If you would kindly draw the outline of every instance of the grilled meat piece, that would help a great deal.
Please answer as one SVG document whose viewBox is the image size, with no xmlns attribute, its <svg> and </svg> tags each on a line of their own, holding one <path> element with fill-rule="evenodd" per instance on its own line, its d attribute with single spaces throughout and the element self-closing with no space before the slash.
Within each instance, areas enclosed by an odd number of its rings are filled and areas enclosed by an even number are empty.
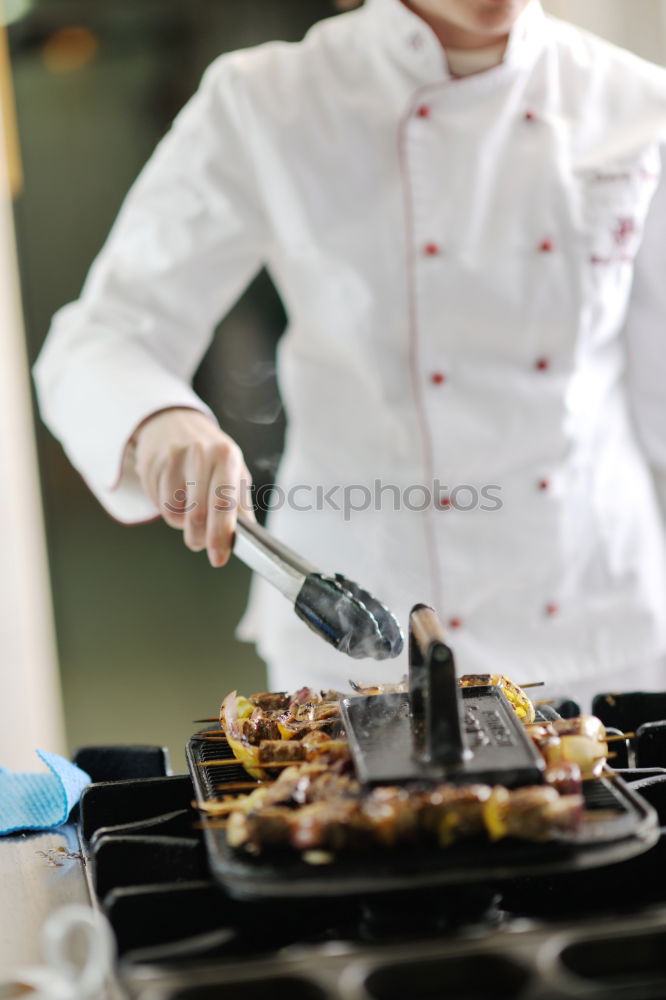
<svg viewBox="0 0 666 1000">
<path fill-rule="evenodd" d="M 283 740 L 300 740 L 307 734 L 319 730 L 331 736 L 339 735 L 342 730 L 341 721 L 339 714 L 323 718 L 317 721 L 311 721 L 303 719 L 297 719 L 289 713 L 285 713 L 277 718 L 278 731 Z"/>
<path fill-rule="evenodd" d="M 307 750 L 303 743 L 299 741 L 286 741 L 278 739 L 271 739 L 269 740 L 262 740 L 259 745 L 259 762 L 262 764 L 273 763 L 306 761 L 307 757 Z"/>
<path fill-rule="evenodd" d="M 324 732 L 323 730 L 314 728 L 304 734 L 301 741 L 306 746 L 312 749 L 321 744 L 327 744 L 331 742 L 329 735 Z"/>
<path fill-rule="evenodd" d="M 290 696 L 285 692 L 260 692 L 249 696 L 249 701 L 263 711 L 268 712 L 283 712 L 289 707 Z"/>
<path fill-rule="evenodd" d="M 578 764 L 572 761 L 562 760 L 546 767 L 545 778 L 547 784 L 555 788 L 559 795 L 565 796 L 570 795 L 580 795 L 582 792 L 582 777 L 580 768 Z"/>
<path fill-rule="evenodd" d="M 391 847 L 397 844 L 416 840 L 420 829 L 420 800 L 406 789 L 399 787 L 383 786 L 374 789 L 361 805 L 361 814 L 371 830 L 373 839 L 384 846 Z"/>
<path fill-rule="evenodd" d="M 261 709 L 257 708 L 252 713 L 249 719 L 245 721 L 244 732 L 249 742 L 253 745 L 258 745 L 263 740 L 267 740 L 280 739 L 280 735 L 277 720 L 266 715 Z"/>
<path fill-rule="evenodd" d="M 491 791 L 490 786 L 476 784 L 463 787 L 448 785 L 442 785 L 431 791 L 423 793 L 421 800 L 421 824 L 424 829 L 435 836 L 440 846 L 446 847 L 458 840 L 483 832 L 484 828 L 483 810 Z"/>
<path fill-rule="evenodd" d="M 233 847 L 245 847 L 257 851 L 263 846 L 275 846 L 287 844 L 290 838 L 292 813 L 289 809 L 278 806 L 272 806 L 250 815 L 239 812 L 232 814 L 228 823 L 226 833 L 228 843 Z"/>
<path fill-rule="evenodd" d="M 331 763 L 336 760 L 342 760 L 350 764 L 351 759 L 347 741 L 342 739 L 334 739 L 322 729 L 309 729 L 290 740 L 269 741 L 281 744 L 284 748 L 284 756 L 275 759 L 314 760 L 324 758 Z"/>
<path fill-rule="evenodd" d="M 299 705 L 294 709 L 290 707 L 290 712 L 295 721 L 302 723 L 310 723 L 340 717 L 340 710 L 338 702 L 308 702 Z"/>
<path fill-rule="evenodd" d="M 355 846 L 361 846 L 368 841 L 368 834 L 357 800 L 321 801 L 309 804 L 292 813 L 290 836 L 291 845 L 300 850 L 308 850 L 319 848 L 336 851 Z"/>
<path fill-rule="evenodd" d="M 293 694 L 291 696 L 288 708 L 290 712 L 295 713 L 299 706 L 309 702 L 320 701 L 321 697 L 312 689 L 308 687 L 303 687 Z"/>
<path fill-rule="evenodd" d="M 325 766 L 323 769 L 310 771 L 302 776 L 295 786 L 293 792 L 293 802 L 302 805 L 320 801 L 334 800 L 346 798 L 358 798 L 360 794 L 360 786 L 355 778 L 348 775 L 337 773 Z"/>
</svg>

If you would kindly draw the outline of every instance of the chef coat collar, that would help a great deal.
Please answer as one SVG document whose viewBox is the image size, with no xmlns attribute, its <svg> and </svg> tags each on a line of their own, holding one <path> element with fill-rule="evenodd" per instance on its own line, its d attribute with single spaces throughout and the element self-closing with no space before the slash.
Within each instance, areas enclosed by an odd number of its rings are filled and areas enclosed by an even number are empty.
<svg viewBox="0 0 666 1000">
<path fill-rule="evenodd" d="M 435 33 L 424 20 L 410 9 L 400 0 L 366 0 L 365 13 L 371 21 L 373 32 L 380 37 L 395 58 L 422 84 L 438 82 L 453 78 L 449 72 L 443 48 Z M 531 0 L 513 25 L 502 64 L 486 73 L 494 73 L 501 69 L 505 72 L 530 65 L 534 60 L 544 40 L 546 19 L 539 0 Z M 458 85 L 486 75 L 484 73 L 458 81 Z"/>
</svg>

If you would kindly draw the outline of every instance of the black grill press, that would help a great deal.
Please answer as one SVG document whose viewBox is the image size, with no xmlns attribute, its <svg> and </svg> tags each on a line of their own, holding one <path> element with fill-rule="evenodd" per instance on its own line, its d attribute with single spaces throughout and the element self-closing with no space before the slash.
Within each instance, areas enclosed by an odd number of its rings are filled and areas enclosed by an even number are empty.
<svg viewBox="0 0 666 1000">
<path fill-rule="evenodd" d="M 646 1000 L 666 997 L 666 720 L 666 694 L 598 695 L 592 709 L 607 725 L 633 731 L 631 766 L 620 767 L 620 775 L 658 811 L 662 839 L 648 853 L 615 865 L 568 874 L 518 879 L 482 888 L 408 892 L 395 897 L 245 902 L 230 899 L 210 877 L 190 775 L 170 775 L 166 751 L 157 747 L 87 747 L 74 758 L 94 779 L 80 801 L 80 828 L 94 889 L 117 937 L 122 983 L 136 1000 L 223 1000 L 227 997 L 344 1000 L 445 997 L 449 1000 L 497 1000 L 507 996 L 528 1000 L 560 1000 L 581 995 L 606 1000 Z M 620 755 L 613 763 L 627 765 L 626 745 L 615 743 Z M 568 715 L 577 714 L 576 704 L 556 706 Z"/>
</svg>

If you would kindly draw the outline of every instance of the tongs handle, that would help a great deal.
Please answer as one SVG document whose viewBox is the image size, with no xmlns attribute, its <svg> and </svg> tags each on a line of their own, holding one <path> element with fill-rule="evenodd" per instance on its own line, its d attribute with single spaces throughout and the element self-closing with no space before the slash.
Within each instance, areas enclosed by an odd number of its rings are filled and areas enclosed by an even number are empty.
<svg viewBox="0 0 666 1000">
<path fill-rule="evenodd" d="M 267 579 L 292 601 L 296 599 L 305 579 L 309 574 L 317 572 L 316 568 L 286 545 L 275 538 L 260 525 L 239 510 L 237 518 L 233 553 L 253 570 Z"/>
</svg>

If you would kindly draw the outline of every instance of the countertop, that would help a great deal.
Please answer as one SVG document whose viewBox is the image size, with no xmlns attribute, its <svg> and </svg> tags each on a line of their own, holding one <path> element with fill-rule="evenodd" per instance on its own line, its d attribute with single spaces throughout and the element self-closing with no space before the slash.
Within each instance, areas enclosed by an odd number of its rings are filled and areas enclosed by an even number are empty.
<svg viewBox="0 0 666 1000">
<path fill-rule="evenodd" d="M 94 906 L 86 875 L 86 862 L 79 842 L 76 826 L 67 824 L 54 831 L 16 834 L 0 837 L 0 983 L 15 981 L 17 969 L 42 964 L 40 945 L 40 932 L 45 919 L 60 906 L 74 903 Z M 116 985 L 109 986 L 108 999 L 115 1000 L 121 995 Z"/>
</svg>

